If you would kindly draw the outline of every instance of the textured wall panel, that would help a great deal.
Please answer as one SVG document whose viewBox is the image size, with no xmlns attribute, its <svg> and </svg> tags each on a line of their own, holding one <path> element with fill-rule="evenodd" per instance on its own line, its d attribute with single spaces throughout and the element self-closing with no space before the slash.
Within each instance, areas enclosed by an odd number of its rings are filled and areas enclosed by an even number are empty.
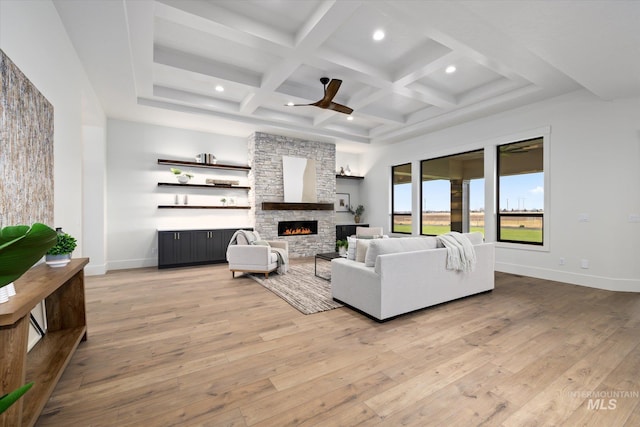
<svg viewBox="0 0 640 427">
<path fill-rule="evenodd" d="M 38 222 L 53 226 L 54 202 L 53 163 L 53 146 L 54 116 L 53 107 L 6 55 L 0 49 L 0 227 Z"/>
</svg>

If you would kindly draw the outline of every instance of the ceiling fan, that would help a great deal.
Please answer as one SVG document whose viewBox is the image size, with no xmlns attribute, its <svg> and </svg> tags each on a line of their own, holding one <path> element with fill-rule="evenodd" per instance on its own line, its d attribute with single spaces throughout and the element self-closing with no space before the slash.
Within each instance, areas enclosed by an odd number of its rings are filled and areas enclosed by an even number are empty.
<svg viewBox="0 0 640 427">
<path fill-rule="evenodd" d="M 315 103 L 307 104 L 293 104 L 293 106 L 315 106 L 324 109 L 334 110 L 335 111 L 346 114 L 351 114 L 354 110 L 344 105 L 336 103 L 332 101 L 338 91 L 343 80 L 335 79 L 330 79 L 327 77 L 322 77 L 320 80 L 324 87 L 324 97 Z"/>
</svg>

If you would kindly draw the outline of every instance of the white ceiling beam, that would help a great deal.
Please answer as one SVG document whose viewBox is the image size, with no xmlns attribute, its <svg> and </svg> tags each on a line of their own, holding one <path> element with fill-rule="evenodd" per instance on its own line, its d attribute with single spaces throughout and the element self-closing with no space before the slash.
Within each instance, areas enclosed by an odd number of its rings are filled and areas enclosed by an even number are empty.
<svg viewBox="0 0 640 427">
<path fill-rule="evenodd" d="M 200 94 L 158 85 L 154 85 L 153 92 L 154 97 L 166 98 L 192 105 L 197 105 L 203 107 L 213 108 L 217 110 L 232 112 L 237 112 L 239 109 L 239 103 Z"/>
<path fill-rule="evenodd" d="M 227 64 L 204 58 L 174 49 L 162 46 L 155 46 L 154 51 L 154 62 L 160 64 L 198 73 L 249 86 L 258 87 L 260 83 L 260 76 L 253 72 L 236 67 Z"/>
<path fill-rule="evenodd" d="M 141 105 L 195 114 L 214 116 L 226 119 L 258 126 L 263 125 L 275 128 L 280 128 L 289 131 L 294 131 L 310 133 L 327 137 L 346 139 L 352 141 L 360 143 L 369 143 L 369 137 L 358 136 L 323 128 L 314 128 L 310 126 L 300 125 L 294 123 L 261 118 L 255 115 L 251 116 L 246 116 L 227 112 L 215 111 L 203 108 L 146 98 L 138 98 L 137 103 Z"/>
<path fill-rule="evenodd" d="M 283 32 L 254 20 L 217 6 L 212 2 L 205 2 L 197 0 L 156 0 L 160 2 L 193 15 L 232 29 L 284 46 L 293 47 L 293 35 Z"/>
</svg>

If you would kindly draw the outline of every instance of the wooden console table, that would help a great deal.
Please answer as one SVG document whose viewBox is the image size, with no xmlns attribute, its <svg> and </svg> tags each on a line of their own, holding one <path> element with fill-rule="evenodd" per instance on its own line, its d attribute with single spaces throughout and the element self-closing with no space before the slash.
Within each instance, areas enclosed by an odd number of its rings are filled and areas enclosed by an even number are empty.
<svg viewBox="0 0 640 427">
<path fill-rule="evenodd" d="M 5 427 L 33 426 L 38 418 L 62 374 L 80 342 L 87 339 L 84 281 L 84 266 L 89 262 L 89 258 L 75 258 L 66 267 L 54 268 L 42 264 L 32 268 L 15 282 L 16 294 L 7 302 L 0 305 L 0 395 L 10 392 L 30 381 L 34 382 L 33 387 L 4 413 L 0 415 L 0 426 Z M 48 331 L 28 354 L 29 313 L 41 300 L 45 300 Z"/>
</svg>

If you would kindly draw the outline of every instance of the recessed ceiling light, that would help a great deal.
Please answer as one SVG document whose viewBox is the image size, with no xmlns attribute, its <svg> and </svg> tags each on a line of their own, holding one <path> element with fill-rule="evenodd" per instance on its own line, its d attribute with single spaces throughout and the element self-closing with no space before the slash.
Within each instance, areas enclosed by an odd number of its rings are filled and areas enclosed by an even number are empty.
<svg viewBox="0 0 640 427">
<path fill-rule="evenodd" d="M 220 85 L 217 85 L 215 88 L 216 91 L 219 92 L 224 92 L 224 87 Z"/>
<path fill-rule="evenodd" d="M 449 74 L 454 73 L 456 71 L 456 67 L 453 65 L 449 65 L 445 70 L 446 73 Z"/>
<path fill-rule="evenodd" d="M 354 117 L 352 116 L 348 116 L 347 119 L 349 121 L 353 121 L 354 119 Z"/>
<path fill-rule="evenodd" d="M 294 103 L 290 101 L 290 102 L 287 103 L 287 106 L 294 106 Z"/>
<path fill-rule="evenodd" d="M 384 39 L 385 37 L 385 32 L 382 30 L 376 30 L 373 34 L 373 40 L 378 41 L 380 41 Z"/>
</svg>

